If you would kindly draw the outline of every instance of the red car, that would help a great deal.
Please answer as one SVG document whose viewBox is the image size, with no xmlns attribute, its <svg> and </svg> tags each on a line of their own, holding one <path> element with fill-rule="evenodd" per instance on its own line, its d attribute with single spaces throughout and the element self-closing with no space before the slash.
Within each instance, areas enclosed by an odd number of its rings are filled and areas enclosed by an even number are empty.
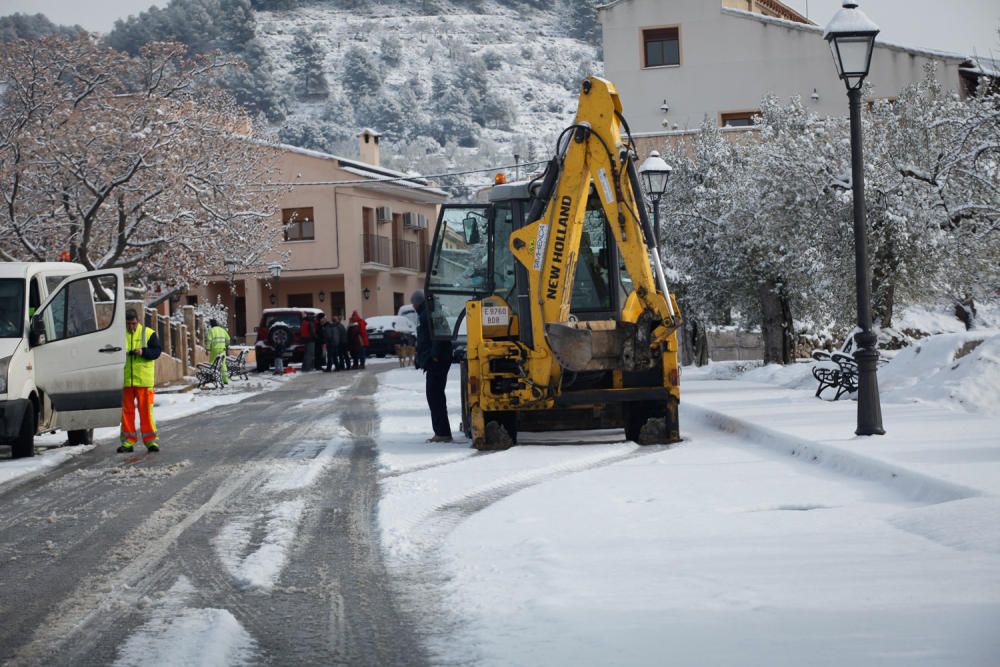
<svg viewBox="0 0 1000 667">
<path fill-rule="evenodd" d="M 304 356 L 305 345 L 300 332 L 302 322 L 307 314 L 316 315 L 324 311 L 314 308 L 269 308 L 262 312 L 260 323 L 256 329 L 257 339 L 255 345 L 256 363 L 258 372 L 265 372 L 273 365 L 276 347 L 280 342 L 284 347 L 283 357 L 286 361 L 301 362 Z"/>
</svg>

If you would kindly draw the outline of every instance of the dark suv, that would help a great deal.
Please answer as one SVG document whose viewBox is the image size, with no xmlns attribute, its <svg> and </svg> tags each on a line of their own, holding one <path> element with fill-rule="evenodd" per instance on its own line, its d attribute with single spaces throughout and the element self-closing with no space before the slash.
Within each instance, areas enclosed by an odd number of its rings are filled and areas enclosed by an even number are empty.
<svg viewBox="0 0 1000 667">
<path fill-rule="evenodd" d="M 262 312 L 260 323 L 256 330 L 257 334 L 257 341 L 255 345 L 256 365 L 259 372 L 267 371 L 273 364 L 276 344 L 283 341 L 285 347 L 283 359 L 293 362 L 301 362 L 304 356 L 305 346 L 300 333 L 302 321 L 307 313 L 316 315 L 323 311 L 313 308 L 269 308 Z"/>
</svg>

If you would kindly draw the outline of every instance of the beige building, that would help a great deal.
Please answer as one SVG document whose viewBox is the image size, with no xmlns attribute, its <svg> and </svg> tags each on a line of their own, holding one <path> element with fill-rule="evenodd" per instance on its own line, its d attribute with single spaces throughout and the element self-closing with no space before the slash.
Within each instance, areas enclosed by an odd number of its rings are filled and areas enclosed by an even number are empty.
<svg viewBox="0 0 1000 667">
<path fill-rule="evenodd" d="M 838 79 L 830 50 L 822 35 L 825 30 L 776 0 L 614 0 L 598 8 L 602 26 L 606 77 L 617 85 L 633 133 L 661 135 L 696 130 L 707 117 L 721 127 L 749 126 L 763 96 L 772 93 L 785 100 L 797 95 L 819 116 L 846 116 L 848 106 L 845 85 Z M 976 83 L 979 64 L 961 54 L 952 54 L 877 42 L 868 81 L 874 86 L 874 97 L 893 98 L 908 85 L 923 78 L 925 65 L 937 64 L 937 76 L 944 89 L 964 94 Z"/>
<path fill-rule="evenodd" d="M 280 243 L 273 261 L 280 264 L 280 277 L 234 274 L 235 295 L 227 275 L 215 275 L 210 282 L 188 297 L 188 302 L 220 302 L 229 308 L 231 334 L 252 344 L 262 310 L 271 307 L 316 307 L 330 314 L 350 315 L 355 309 L 365 317 L 395 314 L 413 291 L 423 286 L 429 247 L 439 206 L 449 195 L 421 179 L 379 180 L 406 177 L 402 174 L 379 166 L 379 134 L 369 129 L 359 135 L 361 160 L 354 160 L 286 145 L 279 145 L 277 182 L 297 184 L 280 199 L 280 215 L 273 224 L 285 227 L 285 241 Z"/>
</svg>

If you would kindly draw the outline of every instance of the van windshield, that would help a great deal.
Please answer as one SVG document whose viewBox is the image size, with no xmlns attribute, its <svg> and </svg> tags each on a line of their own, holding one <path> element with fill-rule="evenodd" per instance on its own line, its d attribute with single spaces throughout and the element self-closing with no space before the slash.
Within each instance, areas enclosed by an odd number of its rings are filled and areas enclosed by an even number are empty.
<svg viewBox="0 0 1000 667">
<path fill-rule="evenodd" d="M 25 282 L 23 278 L 14 279 L 0 279 L 0 338 L 18 338 L 22 336 L 24 323 L 24 288 Z"/>
</svg>

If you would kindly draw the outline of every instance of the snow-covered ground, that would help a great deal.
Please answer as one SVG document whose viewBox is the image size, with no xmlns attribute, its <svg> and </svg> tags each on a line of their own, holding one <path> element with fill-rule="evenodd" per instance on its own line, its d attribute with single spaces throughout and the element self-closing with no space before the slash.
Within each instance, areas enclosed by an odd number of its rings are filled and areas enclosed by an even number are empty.
<svg viewBox="0 0 1000 667">
<path fill-rule="evenodd" d="M 521 445 L 504 453 L 477 454 L 463 440 L 448 446 L 423 443 L 430 430 L 420 373 L 405 368 L 383 375 L 377 402 L 381 414 L 380 461 L 385 476 L 379 514 L 384 545 L 394 569 L 415 601 L 431 599 L 450 612 L 432 646 L 441 661 L 493 665 L 677 665 L 995 665 L 1000 649 L 1000 406 L 1000 331 L 935 335 L 881 369 L 885 437 L 855 437 L 856 402 L 816 400 L 809 364 L 737 374 L 729 363 L 684 372 L 681 420 L 682 444 L 644 449 L 624 441 L 621 432 L 585 433 L 585 445 L 554 447 L 548 444 L 571 436 L 522 434 Z M 457 368 L 448 386 L 452 423 L 458 423 Z"/>
<path fill-rule="evenodd" d="M 172 391 L 168 389 L 155 394 L 154 415 L 159 424 L 222 406 L 233 404 L 274 388 L 296 376 L 290 374 L 285 376 L 255 375 L 248 381 L 234 379 L 228 387 L 221 390 L 216 389 L 185 391 Z M 0 486 L 56 467 L 75 457 L 92 450 L 98 445 L 71 447 L 60 447 L 66 440 L 66 432 L 58 431 L 36 437 L 35 441 L 38 452 L 34 457 L 19 459 L 0 459 Z M 94 435 L 95 442 L 118 438 L 120 427 L 96 428 Z"/>
</svg>

